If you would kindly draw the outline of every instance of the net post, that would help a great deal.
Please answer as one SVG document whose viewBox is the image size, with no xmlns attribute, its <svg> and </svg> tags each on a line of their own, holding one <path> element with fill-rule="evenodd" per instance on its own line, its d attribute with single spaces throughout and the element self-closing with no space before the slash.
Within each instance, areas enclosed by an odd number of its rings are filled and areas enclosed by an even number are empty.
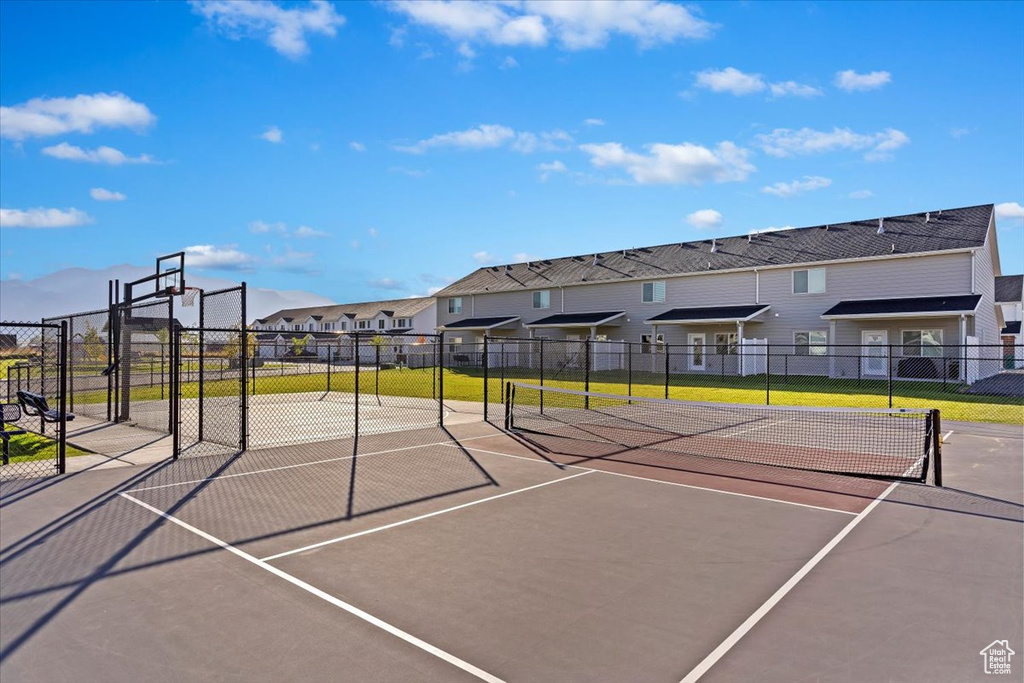
<svg viewBox="0 0 1024 683">
<path fill-rule="evenodd" d="M 488 387 L 489 381 L 488 354 L 488 338 L 485 330 L 483 337 L 482 355 L 483 373 L 483 404 L 484 421 L 487 422 L 489 415 L 489 405 L 488 407 L 489 397 Z"/>
<path fill-rule="evenodd" d="M 664 346 L 665 355 L 664 372 L 665 375 L 664 380 L 664 398 L 669 399 L 669 378 L 670 346 L 667 342 Z"/>
<path fill-rule="evenodd" d="M 888 404 L 888 408 L 892 410 L 893 404 L 893 388 L 892 365 L 892 351 L 893 349 L 890 343 L 887 348 L 887 384 Z"/>
<path fill-rule="evenodd" d="M 439 351 L 438 376 L 438 420 L 439 427 L 444 427 L 444 387 L 443 383 L 444 371 L 444 331 L 442 330 L 439 334 L 437 339 Z"/>
<path fill-rule="evenodd" d="M 61 324 L 58 356 L 59 370 L 59 390 L 60 394 L 59 403 L 60 419 L 58 425 L 58 457 L 57 468 L 58 474 L 64 474 L 66 470 L 67 413 L 68 408 L 67 397 L 69 326 L 67 320 L 62 320 Z"/>
<path fill-rule="evenodd" d="M 932 440 L 933 472 L 933 481 L 935 486 L 942 487 L 942 464 L 941 451 L 942 447 L 941 420 L 940 409 L 933 409 L 931 422 L 932 432 L 931 436 Z"/>
<path fill-rule="evenodd" d="M 505 385 L 505 392 L 504 409 L 505 413 L 504 418 L 504 428 L 507 432 L 510 430 L 511 418 L 511 394 L 512 390 L 511 385 L 511 381 Z"/>
<path fill-rule="evenodd" d="M 589 392 L 590 389 L 590 371 L 591 353 L 592 339 L 588 336 L 584 341 L 584 362 L 585 366 L 584 387 L 584 392 Z M 584 399 L 584 408 L 589 410 L 589 393 Z"/>
</svg>

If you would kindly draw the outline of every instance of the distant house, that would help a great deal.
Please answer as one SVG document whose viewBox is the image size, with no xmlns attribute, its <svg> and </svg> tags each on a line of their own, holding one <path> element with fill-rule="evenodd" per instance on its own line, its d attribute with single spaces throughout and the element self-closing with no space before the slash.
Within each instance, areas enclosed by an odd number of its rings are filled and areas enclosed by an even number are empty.
<svg viewBox="0 0 1024 683">
<path fill-rule="evenodd" d="M 1022 334 L 1022 319 L 1024 319 L 1024 274 L 1000 276 L 995 278 L 995 299 L 1001 310 L 1005 326 L 1001 329 L 1001 338 L 1005 351 L 1005 357 L 1013 359 L 1011 363 L 1016 367 L 1024 367 L 1024 334 Z"/>
<path fill-rule="evenodd" d="M 742 365 L 728 361 L 748 339 L 766 343 L 793 356 L 788 372 L 837 376 L 885 376 L 890 365 L 921 378 L 967 377 L 965 344 L 991 345 L 992 355 L 997 357 L 1004 314 L 995 301 L 994 281 L 1001 273 L 992 204 L 752 234 L 593 253 L 480 268 L 437 293 L 437 322 L 451 343 L 477 343 L 484 337 L 538 337 L 561 339 L 630 340 L 657 351 L 666 342 L 686 349 L 672 360 L 672 372 L 733 372 Z M 994 358 L 979 376 L 998 372 L 1001 360 Z M 885 362 L 891 348 L 896 363 Z"/>
</svg>

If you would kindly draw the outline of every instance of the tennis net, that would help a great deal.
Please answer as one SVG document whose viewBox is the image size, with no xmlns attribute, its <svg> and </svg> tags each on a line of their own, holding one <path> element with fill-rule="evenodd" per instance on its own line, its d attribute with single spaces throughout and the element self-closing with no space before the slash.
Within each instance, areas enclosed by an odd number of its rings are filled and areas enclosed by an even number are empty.
<svg viewBox="0 0 1024 683">
<path fill-rule="evenodd" d="M 506 412 L 508 430 L 522 434 L 555 437 L 537 445 L 556 443 L 559 448 L 571 446 L 565 440 L 612 444 L 625 449 L 642 449 L 830 473 L 898 480 L 926 481 L 931 453 L 938 448 L 938 411 L 925 409 L 901 409 L 895 410 L 852 408 L 787 407 L 703 403 L 614 395 L 510 382 Z"/>
</svg>

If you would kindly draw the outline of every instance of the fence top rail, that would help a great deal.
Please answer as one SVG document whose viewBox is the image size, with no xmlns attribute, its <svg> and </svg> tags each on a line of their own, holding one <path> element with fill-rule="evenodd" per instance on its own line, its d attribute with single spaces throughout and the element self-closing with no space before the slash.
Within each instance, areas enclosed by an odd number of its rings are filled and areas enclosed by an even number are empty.
<svg viewBox="0 0 1024 683">
<path fill-rule="evenodd" d="M 0 321 L 0 327 L 8 327 L 32 329 L 54 329 L 59 330 L 62 325 L 58 322 L 32 322 L 10 321 Z"/>
<path fill-rule="evenodd" d="M 240 284 L 240 285 L 209 291 L 201 290 L 201 297 L 207 297 L 229 293 L 231 293 L 242 290 L 244 286 Z"/>
<path fill-rule="evenodd" d="M 183 333 L 204 333 L 208 332 L 223 333 L 233 333 L 238 334 L 242 332 L 242 328 L 224 328 L 202 327 L 182 327 L 180 326 L 176 328 Z"/>
<path fill-rule="evenodd" d="M 89 311 L 77 312 L 54 316 L 48 316 L 41 319 L 45 322 L 48 321 L 60 321 L 58 320 L 98 315 L 109 315 L 109 309 L 105 308 Z"/>
</svg>

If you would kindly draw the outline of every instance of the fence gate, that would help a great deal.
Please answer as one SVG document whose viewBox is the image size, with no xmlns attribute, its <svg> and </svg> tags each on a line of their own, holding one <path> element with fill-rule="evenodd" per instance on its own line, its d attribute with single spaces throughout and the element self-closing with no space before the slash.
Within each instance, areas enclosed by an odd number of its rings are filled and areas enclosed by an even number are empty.
<svg viewBox="0 0 1024 683">
<path fill-rule="evenodd" d="M 133 423 L 141 427 L 169 434 L 173 431 L 172 401 L 175 391 L 173 384 L 176 375 L 172 372 L 172 354 L 173 302 L 169 298 L 119 308 L 116 319 L 114 368 L 115 377 L 114 421 Z"/>
</svg>

